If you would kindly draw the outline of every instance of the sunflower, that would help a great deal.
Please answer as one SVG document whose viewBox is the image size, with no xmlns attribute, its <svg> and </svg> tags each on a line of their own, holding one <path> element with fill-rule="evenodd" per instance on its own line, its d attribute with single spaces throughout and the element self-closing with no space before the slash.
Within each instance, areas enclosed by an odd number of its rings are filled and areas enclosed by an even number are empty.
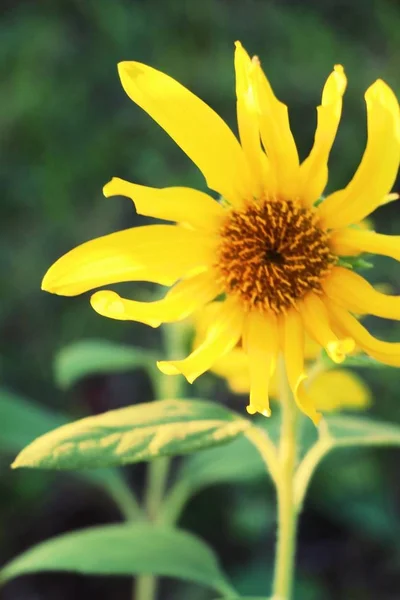
<svg viewBox="0 0 400 600">
<path fill-rule="evenodd" d="M 305 333 L 317 342 L 335 362 L 341 363 L 356 346 L 383 363 L 400 366 L 400 344 L 378 340 L 367 331 L 355 315 L 370 314 L 392 319 L 400 319 L 400 298 L 379 293 L 340 258 L 368 252 L 400 259 L 400 239 L 357 228 L 357 224 L 386 200 L 396 178 L 400 156 L 400 111 L 395 95 L 381 79 L 371 85 L 366 93 L 368 139 L 362 160 L 349 185 L 320 200 L 328 179 L 327 162 L 340 119 L 346 79 L 342 66 L 335 66 L 323 88 L 321 105 L 317 109 L 317 129 L 310 154 L 301 164 L 289 123 L 287 107 L 276 98 L 256 56 L 252 60 L 238 42 L 235 53 L 237 115 L 240 143 L 228 127 L 212 109 L 171 77 L 138 62 L 119 63 L 120 80 L 127 95 L 165 129 L 202 172 L 209 188 L 220 194 L 220 201 L 203 192 L 180 187 L 158 189 L 134 184 L 115 177 L 104 188 L 105 196 L 123 195 L 133 200 L 137 213 L 171 222 L 127 229 L 84 243 L 60 258 L 45 275 L 42 288 L 53 293 L 71 296 L 102 286 L 119 282 L 143 280 L 173 287 L 162 300 L 146 303 L 124 299 L 111 290 L 97 291 L 91 298 L 92 308 L 102 315 L 119 320 L 134 320 L 154 326 L 183 319 L 218 297 L 222 297 L 202 344 L 183 360 L 162 361 L 157 364 L 162 372 L 169 375 L 183 374 L 190 383 L 241 342 L 248 357 L 250 378 L 250 396 L 248 412 L 269 415 L 269 384 L 280 354 L 284 359 L 288 380 L 298 406 L 317 423 L 320 415 L 307 391 L 304 352 Z"/>
</svg>

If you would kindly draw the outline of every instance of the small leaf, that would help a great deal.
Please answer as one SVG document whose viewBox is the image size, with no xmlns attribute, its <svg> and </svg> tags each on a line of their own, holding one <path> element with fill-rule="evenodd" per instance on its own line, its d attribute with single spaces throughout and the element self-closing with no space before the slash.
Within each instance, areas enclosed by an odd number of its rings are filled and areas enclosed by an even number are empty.
<svg viewBox="0 0 400 600">
<path fill-rule="evenodd" d="M 322 360 L 325 365 L 331 369 L 336 368 L 350 367 L 371 368 L 386 369 L 391 367 L 365 354 L 348 355 L 343 362 L 339 364 L 332 361 L 327 354 L 325 350 L 322 350 L 321 353 Z"/>
<path fill-rule="evenodd" d="M 337 262 L 337 265 L 350 269 L 355 270 L 365 270 L 370 269 L 374 267 L 373 263 L 370 262 L 361 257 L 347 256 L 340 256 Z"/>
<path fill-rule="evenodd" d="M 104 374 L 120 372 L 145 367 L 156 362 L 156 358 L 144 349 L 119 344 L 103 340 L 83 340 L 64 347 L 55 358 L 54 371 L 56 383 L 63 390 L 71 387 L 82 378 L 98 374 Z"/>
<path fill-rule="evenodd" d="M 153 459 L 157 457 L 181 454 L 225 443 L 241 434 L 251 426 L 251 422 L 215 403 L 198 400 L 162 400 L 110 411 L 99 416 L 85 418 L 52 431 L 37 439 L 20 453 L 12 466 L 16 468 L 21 467 L 63 469 L 72 469 L 95 468 L 132 463 Z"/>
<path fill-rule="evenodd" d="M 344 416 L 330 416 L 325 418 L 328 428 L 328 435 L 332 442 L 332 447 L 357 446 L 366 446 L 370 445 L 377 446 L 400 446 L 400 425 L 381 422 L 362 417 Z"/>
<path fill-rule="evenodd" d="M 29 573 L 44 571 L 65 571 L 85 574 L 126 575 L 151 574 L 187 580 L 212 588 L 224 595 L 234 595 L 234 591 L 221 570 L 214 552 L 202 541 L 190 533 L 179 530 L 139 523 L 101 526 L 66 534 L 46 541 L 27 551 L 7 564 L 0 572 L 0 581 L 3 583 L 17 576 Z"/>
</svg>

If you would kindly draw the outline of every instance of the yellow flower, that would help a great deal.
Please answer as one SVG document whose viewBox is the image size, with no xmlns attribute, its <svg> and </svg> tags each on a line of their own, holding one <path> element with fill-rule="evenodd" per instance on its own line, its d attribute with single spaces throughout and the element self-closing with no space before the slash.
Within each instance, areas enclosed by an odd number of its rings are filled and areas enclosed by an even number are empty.
<svg viewBox="0 0 400 600">
<path fill-rule="evenodd" d="M 219 302 L 203 342 L 185 359 L 158 363 L 164 374 L 184 374 L 190 383 L 241 342 L 249 360 L 250 382 L 249 413 L 269 414 L 269 384 L 280 352 L 284 357 L 288 379 L 299 407 L 317 423 L 319 415 L 305 385 L 304 346 L 305 332 L 327 351 L 333 360 L 340 363 L 356 345 L 371 356 L 387 364 L 400 366 L 400 343 L 390 343 L 374 338 L 354 316 L 368 313 L 390 319 L 400 319 L 400 298 L 379 293 L 357 273 L 340 265 L 340 257 L 369 252 L 400 259 L 400 239 L 353 227 L 386 200 L 396 178 L 400 155 L 400 111 L 395 95 L 381 79 L 372 84 L 366 93 L 368 140 L 362 160 L 349 185 L 318 202 L 328 179 L 327 162 L 340 119 L 346 80 L 342 66 L 336 66 L 326 81 L 318 110 L 316 135 L 310 154 L 301 164 L 289 123 L 287 107 L 277 99 L 256 57 L 252 61 L 238 42 L 235 55 L 237 110 L 240 143 L 214 110 L 169 76 L 140 63 L 122 62 L 118 69 L 125 93 L 167 131 L 204 174 L 208 187 L 222 196 L 220 203 L 205 193 L 182 187 L 155 189 L 113 178 L 104 188 L 105 196 L 122 195 L 132 198 L 138 213 L 172 222 L 128 229 L 87 242 L 61 257 L 48 271 L 43 281 L 43 289 L 57 294 L 75 295 L 97 287 L 118 282 L 144 280 L 173 287 L 161 301 L 142 303 L 125 299 L 111 291 L 99 291 L 90 298 L 93 308 L 102 315 L 121 320 L 135 320 L 154 326 L 182 319 L 223 294 L 224 300 Z"/>
<path fill-rule="evenodd" d="M 371 403 L 371 395 L 367 386 L 354 372 L 346 369 L 318 370 L 314 376 L 309 379 L 307 392 L 317 410 L 327 412 L 345 409 L 364 409 Z M 218 359 L 212 368 L 213 372 L 227 380 L 228 385 L 235 394 L 247 394 L 250 390 L 250 382 L 248 358 L 242 348 L 237 347 L 229 353 Z M 312 340 L 306 337 L 305 346 L 305 355 L 306 363 L 317 358 L 321 348 Z M 279 384 L 276 371 L 270 379 L 269 393 L 271 398 L 275 400 L 279 398 Z"/>
</svg>

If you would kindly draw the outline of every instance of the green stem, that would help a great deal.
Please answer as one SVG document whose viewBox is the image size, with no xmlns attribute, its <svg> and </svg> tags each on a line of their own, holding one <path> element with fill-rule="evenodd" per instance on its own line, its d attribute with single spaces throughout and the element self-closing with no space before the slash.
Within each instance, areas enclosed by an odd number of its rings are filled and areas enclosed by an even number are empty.
<svg viewBox="0 0 400 600">
<path fill-rule="evenodd" d="M 148 521 L 157 522 L 162 506 L 167 485 L 171 459 L 164 457 L 150 462 L 148 466 L 144 508 Z M 175 399 L 180 397 L 183 380 L 182 376 L 169 376 L 163 375 L 155 368 L 152 372 L 152 380 L 155 391 L 156 400 L 167 399 Z M 164 327 L 165 352 L 168 359 L 178 357 L 184 346 L 186 328 L 179 323 L 174 326 Z M 136 578 L 133 593 L 133 600 L 154 600 L 157 595 L 157 578 L 153 575 L 142 574 Z"/>
<path fill-rule="evenodd" d="M 273 590 L 273 600 L 290 600 L 292 592 L 295 562 L 297 520 L 297 513 L 294 502 L 294 475 L 297 457 L 297 440 L 296 436 L 297 424 L 297 409 L 290 391 L 283 361 L 280 363 L 280 394 L 282 417 L 279 451 L 280 473 L 277 482 L 278 524 L 276 557 Z"/>
</svg>

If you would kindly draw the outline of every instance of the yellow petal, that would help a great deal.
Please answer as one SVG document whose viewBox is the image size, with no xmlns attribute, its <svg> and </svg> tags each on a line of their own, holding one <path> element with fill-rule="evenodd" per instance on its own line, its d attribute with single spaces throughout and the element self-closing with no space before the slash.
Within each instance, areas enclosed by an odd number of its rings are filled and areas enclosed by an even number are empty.
<svg viewBox="0 0 400 600">
<path fill-rule="evenodd" d="M 396 366 L 400 366 L 400 343 L 392 343 L 379 340 L 370 334 L 360 322 L 346 310 L 330 299 L 325 298 L 324 301 L 334 322 L 336 327 L 342 332 L 354 339 L 357 345 L 369 355 L 386 364 Z"/>
<path fill-rule="evenodd" d="M 300 167 L 300 175 L 299 194 L 305 205 L 312 206 L 316 200 L 320 197 L 324 190 L 328 180 L 328 159 L 336 134 L 340 120 L 342 109 L 342 98 L 346 88 L 347 82 L 342 65 L 335 65 L 334 70 L 328 78 L 324 87 L 321 105 L 317 109 L 317 127 L 315 135 L 313 147 L 309 155 Z"/>
<path fill-rule="evenodd" d="M 265 416 L 270 416 L 271 412 L 269 402 L 269 386 L 270 378 L 275 369 L 279 345 L 277 322 L 275 315 L 262 314 L 258 312 L 252 312 L 247 315 L 243 337 L 243 346 L 249 360 L 250 394 L 249 404 L 247 410 L 249 414 L 261 413 Z"/>
<path fill-rule="evenodd" d="M 390 88 L 382 81 L 378 79 L 367 91 L 365 95 L 367 106 L 368 140 L 362 160 L 352 180 L 345 189 L 338 191 L 327 197 L 318 209 L 323 224 L 328 228 L 339 228 L 360 221 L 378 207 L 382 202 L 382 198 L 389 193 L 395 181 L 399 165 L 400 155 L 400 113 L 398 101 Z"/>
<path fill-rule="evenodd" d="M 125 230 L 107 235 L 87 242 L 75 248 L 56 261 L 47 272 L 42 283 L 42 289 L 59 295 L 74 296 L 94 288 L 118 282 L 135 281 L 143 280 L 170 286 L 178 279 L 189 273 L 204 270 L 213 262 L 213 252 L 205 237 L 185 228 L 169 225 L 150 225 Z"/>
<path fill-rule="evenodd" d="M 361 378 L 351 371 L 343 369 L 335 369 L 321 372 L 312 380 L 308 389 L 308 393 L 313 400 L 317 408 L 323 412 L 347 409 L 363 409 L 369 406 L 371 402 L 371 394 L 368 388 Z"/>
<path fill-rule="evenodd" d="M 288 199 L 293 199 L 298 193 L 299 162 L 297 148 L 290 127 L 287 106 L 280 102 L 274 94 L 270 84 L 265 75 L 258 60 L 253 59 L 254 63 L 254 68 L 251 73 L 252 86 L 255 94 L 262 141 L 272 170 L 276 174 L 277 184 L 277 193 Z"/>
<path fill-rule="evenodd" d="M 363 252 L 386 256 L 393 258 L 400 262 L 400 236 L 393 236 L 376 233 L 372 231 L 362 231 L 358 229 L 350 228 L 346 228 L 333 232 L 330 241 L 330 245 L 334 253 L 344 256 L 349 256 Z"/>
<path fill-rule="evenodd" d="M 265 190 L 268 178 L 268 162 L 261 145 L 257 107 L 255 99 L 254 91 L 251 80 L 251 74 L 256 65 L 252 61 L 240 42 L 235 42 L 235 65 L 238 127 L 242 147 L 244 151 L 252 176 L 253 193 L 254 197 L 258 197 L 267 191 Z M 270 180 L 273 173 L 269 173 Z"/>
<path fill-rule="evenodd" d="M 213 274 L 208 271 L 178 282 L 166 295 L 163 299 L 151 302 L 140 302 L 124 299 L 112 291 L 98 291 L 91 298 L 91 304 L 95 311 L 104 316 L 119 320 L 132 320 L 147 324 L 153 327 L 157 327 L 163 323 L 178 321 L 185 318 L 218 295 L 221 291 L 220 286 L 216 283 Z"/>
<path fill-rule="evenodd" d="M 334 362 L 339 363 L 343 362 L 347 354 L 351 353 L 355 347 L 355 343 L 351 338 L 339 339 L 332 330 L 330 326 L 328 311 L 320 298 L 314 294 L 310 293 L 304 299 L 300 309 L 306 329 L 311 336 L 322 346 L 326 349 L 327 353 Z"/>
<path fill-rule="evenodd" d="M 137 62 L 122 62 L 117 66 L 123 87 L 128 96 L 154 119 L 174 140 L 199 168 L 203 174 L 209 187 L 215 190 L 231 202 L 239 202 L 249 192 L 249 176 L 243 152 L 233 133 L 219 116 L 206 104 L 187 89 L 172 78 L 153 68 Z"/>
<path fill-rule="evenodd" d="M 189 224 L 195 228 L 210 230 L 215 229 L 220 218 L 224 216 L 225 212 L 222 206 L 210 196 L 202 192 L 190 188 L 174 187 L 158 189 L 131 183 L 118 178 L 114 178 L 103 187 L 103 192 L 106 197 L 118 195 L 129 197 L 134 203 L 138 214 L 185 224 Z"/>
<path fill-rule="evenodd" d="M 335 267 L 323 284 L 323 288 L 326 294 L 332 299 L 349 310 L 358 314 L 370 314 L 381 317 L 391 319 L 400 319 L 400 296 L 390 296 L 383 294 L 376 290 L 362 277 L 353 271 L 340 267 Z"/>
<path fill-rule="evenodd" d="M 321 345 L 308 335 L 306 335 L 305 338 L 304 356 L 306 360 L 312 360 L 316 359 L 319 355 L 321 351 Z"/>
<path fill-rule="evenodd" d="M 316 407 L 306 388 L 307 376 L 305 372 L 304 359 L 304 329 L 301 317 L 295 309 L 290 309 L 281 319 L 282 348 L 284 356 L 286 371 L 290 387 L 296 402 L 302 412 L 303 412 L 311 419 L 316 426 L 322 416 L 317 412 Z"/>
<path fill-rule="evenodd" d="M 229 299 L 221 304 L 213 322 L 208 329 L 207 334 L 204 340 L 187 358 L 182 360 L 160 361 L 157 364 L 160 370 L 167 375 L 172 375 L 183 374 L 191 384 L 200 375 L 211 368 L 214 363 L 222 356 L 227 353 L 235 347 L 241 337 L 243 324 L 243 315 L 242 311 L 233 300 Z"/>
</svg>

